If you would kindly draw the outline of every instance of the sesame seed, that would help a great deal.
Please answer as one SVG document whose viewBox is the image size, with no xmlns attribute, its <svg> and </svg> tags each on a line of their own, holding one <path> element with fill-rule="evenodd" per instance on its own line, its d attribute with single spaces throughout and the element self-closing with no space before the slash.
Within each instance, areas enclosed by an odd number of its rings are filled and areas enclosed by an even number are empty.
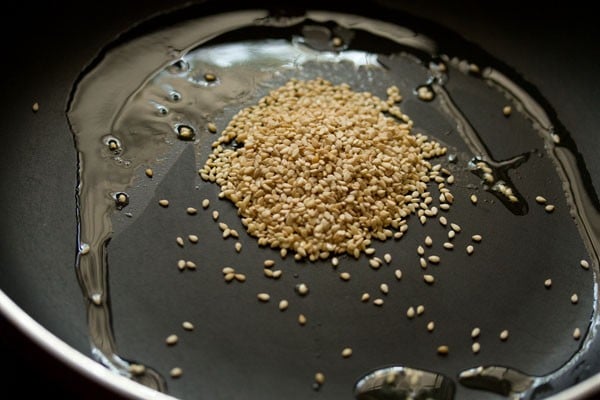
<svg viewBox="0 0 600 400">
<path fill-rule="evenodd" d="M 222 269 L 222 273 L 224 274 L 235 273 L 235 269 L 231 267 L 225 267 Z"/>
<path fill-rule="evenodd" d="M 236 242 L 234 246 L 235 250 L 239 253 L 241 251 L 242 247 L 242 243 L 240 242 Z"/>
<path fill-rule="evenodd" d="M 471 348 L 473 353 L 475 354 L 479 353 L 481 347 L 479 342 L 473 342 Z"/>
<path fill-rule="evenodd" d="M 191 331 L 194 330 L 194 326 L 191 322 L 187 321 L 184 321 L 182 324 L 182 328 L 187 331 Z"/>
<path fill-rule="evenodd" d="M 215 74 L 211 73 L 205 73 L 204 76 L 205 81 L 209 82 L 213 82 L 217 79 Z"/>
<path fill-rule="evenodd" d="M 581 332 L 579 328 L 575 328 L 573 332 L 573 337 L 575 340 L 579 340 L 581 336 Z"/>
<path fill-rule="evenodd" d="M 429 332 L 431 332 L 435 329 L 435 325 L 434 321 L 429 321 L 426 326 L 426 327 Z"/>
<path fill-rule="evenodd" d="M 470 200 L 474 205 L 477 204 L 478 200 L 477 196 L 474 194 L 473 193 L 470 197 Z"/>
<path fill-rule="evenodd" d="M 476 327 L 474 328 L 473 328 L 471 332 L 471 336 L 474 340 L 476 338 L 480 335 L 481 331 L 480 328 Z"/>
<path fill-rule="evenodd" d="M 439 208 L 445 211 L 449 210 L 451 205 L 443 203 L 445 204 L 441 204 L 440 203 Z M 442 225 L 444 225 L 443 223 Z M 441 221 L 440 222 L 441 224 Z"/>
<path fill-rule="evenodd" d="M 353 352 L 352 349 L 353 348 L 347 347 L 342 350 L 341 354 L 343 358 L 347 358 L 351 357 Z"/>
<path fill-rule="evenodd" d="M 264 269 L 263 271 L 265 276 L 269 278 L 272 278 L 273 276 L 273 271 L 269 269 Z"/>
<path fill-rule="evenodd" d="M 455 237 L 456 233 L 454 230 L 450 230 L 447 235 L 448 239 L 453 239 Z"/>
<path fill-rule="evenodd" d="M 392 257 L 391 254 L 387 253 L 382 257 L 384 257 L 384 261 L 388 264 L 392 261 Z"/>
<path fill-rule="evenodd" d="M 451 243 L 449 242 L 445 242 L 444 241 L 443 246 L 445 249 L 452 250 L 454 247 L 455 246 Z"/>
<path fill-rule="evenodd" d="M 466 250 L 467 254 L 471 255 L 474 251 L 474 247 L 472 245 L 468 245 L 467 247 L 466 245 Z"/>
<path fill-rule="evenodd" d="M 213 122 L 209 122 L 207 125 L 207 127 L 208 131 L 212 133 L 216 133 L 217 131 L 217 126 Z"/>
<path fill-rule="evenodd" d="M 224 275 L 224 280 L 229 283 L 235 279 L 235 273 L 228 273 Z"/>
<path fill-rule="evenodd" d="M 331 264 L 334 268 L 338 266 L 339 264 L 339 259 L 337 257 L 333 257 L 331 260 Z"/>
<path fill-rule="evenodd" d="M 186 210 L 186 212 L 190 215 L 195 215 L 197 213 L 197 209 L 192 207 L 188 207 Z"/>
<path fill-rule="evenodd" d="M 303 314 L 299 314 L 298 317 L 298 323 L 302 326 L 303 326 L 307 323 L 307 319 L 305 315 Z"/>
<path fill-rule="evenodd" d="M 572 304 L 577 304 L 578 302 L 578 296 L 577 294 L 573 294 L 570 299 Z"/>
<path fill-rule="evenodd" d="M 300 283 L 295 286 L 295 288 L 296 292 L 300 295 L 304 296 L 304 295 L 308 294 L 309 290 L 307 285 L 304 283 Z"/>
<path fill-rule="evenodd" d="M 425 282 L 429 284 L 433 284 L 435 281 L 435 279 L 433 275 L 429 275 L 427 274 L 422 276 Z"/>
<path fill-rule="evenodd" d="M 235 280 L 237 280 L 239 282 L 244 282 L 246 281 L 246 277 L 245 275 L 240 273 L 236 273 L 234 276 Z"/>
<path fill-rule="evenodd" d="M 536 196 L 535 199 L 536 202 L 540 204 L 545 204 L 547 201 L 545 197 L 541 196 Z"/>
<path fill-rule="evenodd" d="M 131 374 L 135 376 L 140 376 L 144 374 L 146 370 L 145 366 L 140 364 L 133 364 L 133 363 L 129 365 L 128 369 Z"/>
<path fill-rule="evenodd" d="M 415 314 L 415 310 L 412 306 L 407 309 L 406 316 L 410 319 L 414 318 Z"/>
<path fill-rule="evenodd" d="M 425 258 L 421 257 L 419 261 L 420 263 L 421 268 L 425 269 L 426 267 L 427 269 L 427 260 Z"/>
<path fill-rule="evenodd" d="M 437 348 L 437 352 L 439 355 L 446 356 L 449 352 L 449 347 L 445 345 L 442 345 Z"/>
<path fill-rule="evenodd" d="M 270 299 L 270 295 L 266 293 L 259 293 L 257 296 L 258 300 L 262 302 L 268 302 Z"/>
<path fill-rule="evenodd" d="M 402 278 L 402 271 L 400 269 L 396 269 L 394 272 L 394 274 L 397 280 L 401 280 Z"/>
<path fill-rule="evenodd" d="M 39 104 L 38 102 L 34 102 L 32 105 L 32 111 L 34 112 L 38 112 L 39 110 Z"/>
<path fill-rule="evenodd" d="M 478 243 L 482 241 L 482 236 L 478 234 L 476 234 L 471 237 L 471 238 L 473 241 Z"/>
<path fill-rule="evenodd" d="M 382 306 L 384 304 L 384 300 L 380 298 L 378 298 L 373 300 L 373 304 L 377 306 Z"/>
<path fill-rule="evenodd" d="M 153 170 L 151 168 L 147 168 L 146 170 L 145 168 L 145 173 L 147 177 L 152 178 L 153 176 Z"/>
<path fill-rule="evenodd" d="M 438 256 L 436 255 L 432 255 L 428 257 L 429 262 L 433 264 L 439 264 L 441 260 L 442 259 Z"/>
<path fill-rule="evenodd" d="M 176 239 L 176 243 L 181 247 L 185 246 L 184 245 L 184 241 L 183 238 L 178 236 Z"/>
<path fill-rule="evenodd" d="M 215 220 L 216 221 L 219 217 L 219 212 L 216 210 L 215 209 L 212 213 L 212 217 L 214 221 Z"/>
<path fill-rule="evenodd" d="M 429 247 L 431 247 L 433 243 L 433 241 L 431 237 L 430 236 L 426 236 L 425 240 L 424 241 L 425 245 Z"/>
<path fill-rule="evenodd" d="M 346 281 L 350 280 L 351 276 L 350 273 L 346 272 L 343 272 L 339 274 L 340 278 L 345 281 Z"/>
<path fill-rule="evenodd" d="M 508 106 L 504 106 L 502 110 L 503 115 L 507 117 L 511 115 L 512 111 L 512 109 L 511 107 L 507 105 Z"/>
<path fill-rule="evenodd" d="M 548 278 L 544 281 L 544 285 L 546 288 L 550 288 L 552 285 L 552 280 Z"/>
<path fill-rule="evenodd" d="M 266 259 L 263 264 L 265 268 L 270 268 L 274 266 L 275 265 L 275 261 L 271 259 Z"/>
<path fill-rule="evenodd" d="M 589 269 L 590 266 L 588 261 L 583 259 L 581 260 L 580 261 L 580 266 L 585 269 Z"/>
<path fill-rule="evenodd" d="M 287 300 L 284 299 L 280 301 L 278 306 L 280 311 L 284 311 L 288 308 L 289 304 Z"/>
<path fill-rule="evenodd" d="M 186 263 L 186 261 L 182 259 L 180 259 L 179 261 L 178 259 L 177 266 L 179 270 L 181 270 L 185 269 Z"/>
<path fill-rule="evenodd" d="M 446 182 L 449 184 L 453 184 L 455 180 L 455 177 L 452 175 L 451 175 L 447 177 Z"/>
<path fill-rule="evenodd" d="M 287 255 L 287 249 L 285 248 L 281 248 L 280 251 L 280 256 L 283 260 Z"/>
<path fill-rule="evenodd" d="M 370 247 L 372 248 L 368 248 L 364 250 L 365 254 L 370 255 L 374 254 L 376 250 L 377 249 Z"/>
<path fill-rule="evenodd" d="M 545 206 L 544 209 L 546 212 L 551 213 L 555 210 L 555 206 L 551 204 L 549 204 Z"/>
<path fill-rule="evenodd" d="M 208 208 L 210 205 L 210 200 L 205 198 L 206 199 L 203 199 L 201 204 L 204 209 Z"/>
<path fill-rule="evenodd" d="M 178 336 L 174 334 L 171 334 L 165 339 L 165 343 L 168 345 L 175 345 L 178 341 Z"/>
<path fill-rule="evenodd" d="M 170 376 L 173 378 L 178 378 L 182 376 L 183 372 L 182 368 L 176 367 L 170 370 Z"/>
<path fill-rule="evenodd" d="M 378 269 L 381 265 L 381 264 L 377 259 L 373 258 L 371 258 L 370 260 L 369 258 L 369 263 L 370 267 L 374 269 Z"/>
<path fill-rule="evenodd" d="M 272 276 L 275 280 L 276 279 L 280 278 L 282 274 L 282 270 L 274 270 Z"/>
<path fill-rule="evenodd" d="M 424 255 L 425 251 L 423 247 L 424 246 L 419 245 L 417 248 L 417 254 L 421 256 Z"/>
<path fill-rule="evenodd" d="M 169 201 L 165 199 L 160 199 L 162 200 L 158 200 L 160 201 L 158 202 L 160 206 L 164 207 L 168 207 L 169 203 Z"/>
<path fill-rule="evenodd" d="M 336 36 L 332 38 L 332 45 L 335 47 L 339 47 L 343 45 L 343 41 L 340 37 Z"/>
<path fill-rule="evenodd" d="M 185 262 L 185 268 L 193 270 L 197 268 L 196 264 L 192 261 L 189 260 Z"/>
<path fill-rule="evenodd" d="M 458 233 L 459 232 L 461 231 L 461 227 L 457 224 L 455 223 L 451 223 L 450 225 L 453 230 Z"/>
<path fill-rule="evenodd" d="M 428 218 L 424 215 L 421 215 L 419 219 L 421 224 L 424 225 L 426 223 L 427 219 Z"/>
<path fill-rule="evenodd" d="M 370 297 L 369 293 L 366 293 L 366 292 L 361 295 L 361 301 L 363 302 L 367 302 L 370 298 Z"/>
<path fill-rule="evenodd" d="M 394 239 L 398 240 L 402 238 L 403 236 L 403 232 L 395 232 L 393 236 L 394 238 Z"/>
<path fill-rule="evenodd" d="M 502 330 L 499 336 L 500 340 L 505 341 L 507 340 L 509 335 L 509 331 L 507 330 Z"/>
<path fill-rule="evenodd" d="M 389 290 L 389 288 L 387 284 L 386 283 L 382 283 L 379 288 L 380 288 L 380 291 L 384 294 L 388 294 Z"/>
<path fill-rule="evenodd" d="M 199 237 L 196 235 L 190 234 L 192 235 L 188 235 L 188 240 L 192 243 L 197 243 L 199 241 Z"/>
<path fill-rule="evenodd" d="M 425 307 L 422 305 L 418 305 L 416 309 L 417 316 L 418 315 L 422 315 L 425 311 Z"/>
</svg>

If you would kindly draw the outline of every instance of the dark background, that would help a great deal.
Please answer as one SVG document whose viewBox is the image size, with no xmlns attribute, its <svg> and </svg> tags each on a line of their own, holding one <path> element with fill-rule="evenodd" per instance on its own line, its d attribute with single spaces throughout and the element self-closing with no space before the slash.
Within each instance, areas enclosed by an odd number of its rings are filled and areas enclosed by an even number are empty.
<svg viewBox="0 0 600 400">
<path fill-rule="evenodd" d="M 509 0 L 499 2 L 414 0 L 381 2 L 440 23 L 463 35 L 512 67 L 538 88 L 555 108 L 558 116 L 575 138 L 595 186 L 599 188 L 600 164 L 597 155 L 600 144 L 599 72 L 600 68 L 600 31 L 592 13 L 581 1 L 540 5 Z M 14 233 L 26 240 L 16 247 L 3 236 L 0 246 L 1 288 L 26 311 L 50 330 L 87 354 L 87 338 L 79 333 L 85 331 L 84 303 L 61 304 L 52 298 L 52 290 L 68 291 L 74 299 L 80 294 L 73 271 L 73 282 L 61 281 L 48 267 L 57 264 L 67 269 L 72 264 L 74 243 L 64 248 L 64 259 L 58 261 L 49 254 L 33 257 L 37 242 L 54 234 L 72 239 L 74 232 L 53 230 L 55 226 L 74 224 L 73 206 L 74 186 L 61 186 L 57 171 L 76 162 L 74 149 L 68 135 L 64 135 L 64 155 L 48 154 L 25 139 L 18 141 L 24 147 L 16 149 L 6 144 L 12 141 L 8 123 L 0 122 L 0 130 L 6 145 L 0 146 L 0 159 L 4 164 L 0 181 L 0 210 L 5 226 L 21 226 Z M 4 5 L 2 15 L 2 77 L 0 85 L 4 98 L 1 119 L 5 121 L 31 116 L 30 108 L 39 88 L 41 113 L 52 113 L 56 120 L 64 110 L 68 92 L 78 73 L 100 48 L 133 23 L 165 7 L 167 3 L 156 1 L 108 1 L 99 2 L 64 2 Z M 82 379 L 74 372 L 53 360 L 0 316 L 0 352 L 3 358 L 4 370 L 2 382 L 5 390 L 18 390 L 19 397 L 39 395 L 64 399 L 93 399 L 116 398 L 95 384 Z M 28 195 L 28 185 L 40 185 L 45 191 L 60 190 L 66 206 L 47 216 L 43 223 L 31 216 L 23 217 L 21 199 Z M 6 274 L 6 266 L 41 259 L 40 272 L 45 278 L 38 297 L 19 294 L 18 280 Z M 66 316 L 63 322 L 38 313 L 41 303 L 48 307 L 59 310 Z M 64 121 L 61 126 L 32 125 L 31 129 L 66 129 Z M 33 171 L 21 172 L 23 164 L 29 165 Z M 33 200 L 32 205 L 44 200 L 42 196 Z M 18 381 L 25 377 L 28 384 L 24 386 Z M 170 1 L 169 7 L 183 1 Z"/>
</svg>

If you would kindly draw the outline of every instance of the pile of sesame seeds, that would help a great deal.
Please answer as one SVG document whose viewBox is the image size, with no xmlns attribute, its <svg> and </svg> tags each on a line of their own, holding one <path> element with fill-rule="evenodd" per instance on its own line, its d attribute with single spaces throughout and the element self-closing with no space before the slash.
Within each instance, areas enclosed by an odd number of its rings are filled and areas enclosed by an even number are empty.
<svg viewBox="0 0 600 400">
<path fill-rule="evenodd" d="M 394 235 L 393 229 L 399 230 L 408 215 L 419 214 L 421 221 L 438 210 L 431 205 L 433 199 L 427 188 L 428 181 L 444 182 L 439 167 L 435 168 L 428 160 L 446 153 L 445 147 L 421 134 L 412 134 L 412 121 L 394 104 L 402 99 L 396 87 L 390 87 L 385 101 L 367 92 L 353 92 L 347 84 L 335 85 L 323 79 L 308 81 L 293 80 L 259 100 L 257 105 L 242 110 L 234 117 L 213 146 L 214 150 L 199 173 L 204 180 L 221 185 L 221 196 L 231 200 L 235 205 L 249 234 L 258 238 L 259 244 L 295 251 L 296 259 L 308 258 L 312 261 L 335 254 L 347 253 L 357 258 L 370 246 L 372 239 L 386 240 Z M 453 198 L 449 192 L 443 196 Z"/>
</svg>

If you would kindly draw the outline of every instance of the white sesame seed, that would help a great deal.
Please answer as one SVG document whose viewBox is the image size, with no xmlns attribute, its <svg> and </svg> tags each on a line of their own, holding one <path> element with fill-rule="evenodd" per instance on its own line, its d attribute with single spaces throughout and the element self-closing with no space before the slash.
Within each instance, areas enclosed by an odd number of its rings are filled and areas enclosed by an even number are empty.
<svg viewBox="0 0 600 400">
<path fill-rule="evenodd" d="M 346 272 L 343 272 L 339 274 L 339 276 L 342 280 L 346 281 L 350 280 L 351 276 L 350 273 Z"/>
<path fill-rule="evenodd" d="M 32 111 L 34 112 L 38 112 L 39 110 L 39 104 L 38 102 L 34 102 L 32 105 Z"/>
<path fill-rule="evenodd" d="M 190 331 L 194 330 L 194 326 L 191 322 L 187 321 L 184 321 L 182 324 L 182 328 L 185 330 Z"/>
<path fill-rule="evenodd" d="M 246 281 L 246 277 L 245 275 L 240 273 L 236 273 L 234 276 L 235 280 L 237 280 L 239 282 L 244 282 Z"/>
<path fill-rule="evenodd" d="M 507 330 L 502 330 L 499 336 L 500 340 L 505 341 L 507 340 L 509 335 L 509 331 Z"/>
<path fill-rule="evenodd" d="M 502 110 L 503 115 L 507 117 L 511 115 L 512 111 L 512 109 L 511 107 L 507 105 L 508 106 L 504 106 Z"/>
<path fill-rule="evenodd" d="M 436 255 L 432 255 L 428 257 L 429 262 L 433 264 L 439 264 L 441 260 L 442 259 L 438 256 Z"/>
<path fill-rule="evenodd" d="M 193 270 L 197 268 L 196 264 L 192 261 L 189 260 L 185 262 L 185 268 Z"/>
<path fill-rule="evenodd" d="M 185 269 L 186 263 L 186 261 L 182 259 L 180 259 L 179 261 L 178 259 L 177 266 L 179 270 L 181 270 Z"/>
<path fill-rule="evenodd" d="M 394 272 L 394 274 L 397 280 L 401 280 L 402 278 L 402 271 L 400 269 L 396 269 Z"/>
<path fill-rule="evenodd" d="M 546 198 L 545 198 L 542 196 L 536 196 L 535 199 L 536 202 L 540 204 L 545 204 L 547 202 Z"/>
<path fill-rule="evenodd" d="M 417 315 L 421 315 L 425 312 L 425 308 L 424 305 L 418 305 L 416 309 L 416 311 Z"/>
<path fill-rule="evenodd" d="M 275 261 L 271 259 L 268 259 L 264 261 L 263 264 L 265 268 L 270 268 L 274 266 L 275 265 Z"/>
<path fill-rule="evenodd" d="M 193 235 L 188 235 L 188 240 L 192 243 L 197 243 L 199 241 L 199 237 L 196 235 L 191 234 Z"/>
<path fill-rule="evenodd" d="M 279 302 L 279 303 L 278 307 L 280 311 L 284 311 L 288 308 L 289 304 L 287 300 L 283 299 Z"/>
<path fill-rule="evenodd" d="M 295 286 L 295 288 L 296 292 L 301 295 L 303 296 L 307 294 L 308 294 L 309 290 L 307 285 L 304 283 L 300 283 Z"/>
<path fill-rule="evenodd" d="M 433 275 L 425 274 L 427 275 L 423 275 L 423 278 L 425 282 L 429 284 L 433 284 L 435 281 L 435 279 Z"/>
<path fill-rule="evenodd" d="M 234 280 L 235 278 L 235 273 L 227 273 L 224 275 L 224 279 L 226 282 L 230 282 Z"/>
<path fill-rule="evenodd" d="M 174 334 L 171 334 L 165 339 L 165 343 L 168 345 L 175 345 L 178 341 L 178 336 Z"/>
<path fill-rule="evenodd" d="M 466 250 L 467 254 L 471 255 L 474 251 L 474 247 L 472 245 L 468 245 L 466 248 Z"/>
<path fill-rule="evenodd" d="M 450 205 L 445 203 L 439 205 L 439 208 L 445 211 L 449 210 L 450 209 Z"/>
<path fill-rule="evenodd" d="M 442 226 L 446 226 L 447 225 L 447 221 L 446 217 L 442 216 L 440 216 L 439 219 L 439 221 Z"/>
<path fill-rule="evenodd" d="M 160 201 L 158 202 L 160 206 L 164 207 L 168 207 L 169 203 L 169 201 L 165 199 L 160 199 L 162 200 L 158 200 Z"/>
<path fill-rule="evenodd" d="M 377 306 L 382 306 L 384 304 L 384 300 L 380 298 L 378 298 L 373 300 L 373 304 Z"/>
<path fill-rule="evenodd" d="M 419 245 L 417 248 L 417 254 L 421 256 L 425 254 L 425 250 L 424 250 L 423 246 Z"/>
<path fill-rule="evenodd" d="M 351 357 L 353 352 L 351 348 L 349 347 L 347 347 L 342 350 L 341 354 L 343 358 L 347 358 Z"/>
<path fill-rule="evenodd" d="M 382 283 L 381 285 L 380 283 L 380 291 L 384 294 L 388 294 L 389 290 L 389 288 L 387 284 L 386 283 Z"/>
<path fill-rule="evenodd" d="M 299 314 L 298 317 L 298 323 L 302 326 L 306 324 L 307 323 L 307 319 L 305 315 L 303 314 Z"/>
<path fill-rule="evenodd" d="M 406 316 L 410 319 L 414 318 L 415 314 L 415 310 L 412 306 L 407 309 Z"/>
<path fill-rule="evenodd" d="M 314 378 L 316 383 L 320 385 L 324 384 L 325 380 L 325 375 L 321 372 L 317 372 Z"/>
<path fill-rule="evenodd" d="M 150 178 L 154 177 L 153 176 L 153 170 L 151 168 L 147 168 L 145 171 L 146 176 Z"/>
<path fill-rule="evenodd" d="M 214 221 L 215 220 L 216 221 L 219 217 L 219 212 L 216 210 L 215 209 L 212 213 L 212 217 Z"/>
<path fill-rule="evenodd" d="M 376 249 L 371 247 L 369 248 L 368 248 L 364 250 L 365 254 L 370 255 L 374 254 L 376 250 Z"/>
<path fill-rule="evenodd" d="M 473 342 L 471 348 L 472 348 L 472 352 L 475 354 L 479 353 L 481 347 L 479 342 Z"/>
<path fill-rule="evenodd" d="M 210 205 L 210 200 L 205 198 L 206 199 L 203 199 L 201 204 L 204 209 L 208 208 Z"/>
<path fill-rule="evenodd" d="M 240 242 L 236 242 L 234 246 L 236 251 L 237 252 L 239 253 L 241 251 L 242 247 L 242 243 Z"/>
<path fill-rule="evenodd" d="M 428 218 L 424 215 L 423 215 L 421 216 L 420 216 L 419 220 L 422 225 L 424 225 L 426 223 L 427 219 Z"/>
<path fill-rule="evenodd" d="M 478 234 L 476 234 L 471 237 L 471 238 L 474 242 L 478 242 L 477 243 L 482 241 L 482 236 Z"/>
<path fill-rule="evenodd" d="M 183 372 L 182 368 L 176 367 L 170 370 L 170 376 L 173 378 L 178 378 L 182 376 Z"/>
<path fill-rule="evenodd" d="M 454 223 L 451 223 L 450 225 L 453 230 L 458 233 L 459 232 L 461 232 L 461 228 L 458 224 Z"/>
<path fill-rule="evenodd" d="M 369 258 L 369 263 L 370 267 L 374 269 L 378 269 L 381 265 L 381 264 L 377 259 L 373 258 L 371 258 L 370 260 Z"/>
<path fill-rule="evenodd" d="M 195 215 L 197 213 L 197 209 L 193 207 L 188 207 L 186 210 L 187 214 L 191 215 Z"/>
<path fill-rule="evenodd" d="M 449 242 L 445 242 L 444 241 L 443 246 L 445 249 L 452 250 L 454 247 L 455 246 L 451 243 Z"/>
<path fill-rule="evenodd" d="M 474 194 L 473 193 L 470 197 L 470 200 L 474 205 L 477 204 L 478 200 L 477 196 Z"/>
<path fill-rule="evenodd" d="M 435 325 L 434 321 L 430 321 L 428 322 L 426 327 L 429 332 L 431 332 L 435 329 Z"/>
<path fill-rule="evenodd" d="M 262 302 L 268 302 L 270 299 L 270 295 L 266 293 L 259 293 L 257 296 L 258 300 Z"/>
<path fill-rule="evenodd" d="M 423 269 L 427 268 L 427 261 L 424 257 L 420 257 L 419 261 L 420 263 L 421 268 L 423 268 Z"/>
<path fill-rule="evenodd" d="M 176 239 L 176 243 L 181 247 L 185 246 L 184 245 L 184 241 L 182 237 L 177 237 Z"/>
<path fill-rule="evenodd" d="M 555 207 L 554 205 L 550 204 L 549 204 L 545 206 L 544 209 L 546 212 L 551 213 L 554 211 Z"/>
<path fill-rule="evenodd" d="M 580 261 L 580 266 L 585 269 L 589 269 L 590 266 L 588 261 L 583 259 L 581 260 Z"/>
<path fill-rule="evenodd" d="M 550 288 L 552 285 L 552 280 L 549 278 L 544 281 L 544 285 L 546 288 Z"/>
<path fill-rule="evenodd" d="M 385 262 L 388 264 L 392 261 L 392 257 L 390 253 L 385 253 L 383 257 Z"/>
<path fill-rule="evenodd" d="M 453 184 L 455 180 L 455 177 L 452 175 L 451 175 L 447 177 L 446 182 L 449 184 Z"/>
<path fill-rule="evenodd" d="M 394 238 L 394 239 L 398 240 L 402 238 L 403 236 L 403 232 L 395 232 L 393 236 Z"/>
<path fill-rule="evenodd" d="M 269 269 L 266 269 L 266 267 L 263 271 L 264 275 L 269 278 L 272 278 L 273 276 L 273 271 Z"/>
<path fill-rule="evenodd" d="M 282 270 L 274 270 L 272 276 L 275 280 L 276 279 L 280 278 L 282 274 Z"/>
<path fill-rule="evenodd" d="M 472 329 L 471 333 L 471 337 L 474 339 L 478 337 L 480 337 L 479 336 L 481 332 L 480 328 L 476 327 Z"/>
<path fill-rule="evenodd" d="M 453 239 L 455 237 L 456 233 L 454 230 L 450 230 L 447 235 L 448 239 Z"/>
<path fill-rule="evenodd" d="M 433 243 L 433 241 L 431 237 L 430 236 L 426 236 L 425 240 L 424 241 L 424 242 L 427 247 L 431 247 Z"/>
<path fill-rule="evenodd" d="M 363 302 L 367 302 L 370 298 L 370 297 L 369 293 L 366 293 L 366 292 L 361 295 L 361 301 Z"/>
<path fill-rule="evenodd" d="M 575 328 L 573 332 L 573 338 L 576 340 L 580 339 L 581 335 L 581 330 L 579 328 Z"/>
<path fill-rule="evenodd" d="M 577 294 L 573 294 L 570 299 L 572 303 L 573 304 L 577 304 L 578 302 L 578 296 Z"/>
<path fill-rule="evenodd" d="M 129 365 L 128 369 L 130 373 L 135 376 L 139 376 L 143 375 L 146 371 L 146 370 L 145 366 L 140 364 L 135 364 L 133 363 Z"/>
<path fill-rule="evenodd" d="M 337 267 L 339 264 L 339 259 L 337 257 L 333 257 L 331 260 L 331 263 L 333 267 Z"/>
<path fill-rule="evenodd" d="M 440 355 L 444 356 L 448 354 L 449 352 L 449 347 L 445 345 L 442 345 L 437 348 L 437 353 Z"/>
<path fill-rule="evenodd" d="M 209 122 L 207 125 L 207 129 L 212 133 L 216 133 L 217 131 L 217 127 L 213 122 Z"/>
</svg>

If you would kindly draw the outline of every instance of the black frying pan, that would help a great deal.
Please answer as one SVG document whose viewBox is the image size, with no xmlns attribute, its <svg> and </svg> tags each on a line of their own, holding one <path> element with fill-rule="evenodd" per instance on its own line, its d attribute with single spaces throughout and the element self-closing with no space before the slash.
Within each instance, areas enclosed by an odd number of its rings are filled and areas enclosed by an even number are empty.
<svg viewBox="0 0 600 400">
<path fill-rule="evenodd" d="M 65 114 L 66 104 L 74 83 L 81 71 L 105 44 L 135 23 L 162 9 L 162 4 L 132 2 L 126 5 L 98 4 L 88 10 L 77 4 L 64 5 L 58 9 L 12 10 L 11 19 L 27 23 L 29 33 L 18 38 L 6 33 L 14 42 L 9 43 L 4 71 L 3 92 L 11 98 L 5 104 L 3 160 L 6 164 L 2 181 L 4 219 L 2 249 L 4 271 L 0 279 L 0 287 L 18 305 L 51 332 L 85 355 L 90 354 L 83 302 L 73 269 L 75 213 L 74 204 L 77 159 Z M 598 62 L 597 49 L 594 45 L 597 32 L 577 10 L 515 10 L 514 4 L 503 5 L 492 13 L 468 4 L 453 10 L 448 6 L 433 2 L 429 5 L 406 3 L 395 7 L 438 22 L 465 36 L 520 73 L 542 93 L 573 137 L 587 166 L 589 180 L 596 186 L 600 167 L 594 155 L 599 144 L 594 129 L 600 122 L 594 107 L 597 88 L 593 78 Z M 566 387 L 590 376 L 599 369 L 591 355 L 583 370 L 576 371 L 559 384 Z M 72 380 L 63 378 L 62 372 L 50 374 L 52 380 L 60 379 L 67 393 L 89 396 L 87 385 L 71 385 Z M 30 357 L 49 366 L 59 365 L 62 370 L 71 371 L 42 351 Z M 116 324 L 126 324 L 128 304 L 114 304 Z M 12 349 L 9 339 L 24 342 L 18 334 L 8 333 L 5 347 Z M 33 116 L 30 106 L 35 101 L 40 102 L 40 111 Z M 40 380 L 48 380 L 45 368 L 38 368 Z M 115 295 L 125 289 L 114 286 Z M 80 377 L 67 372 L 78 383 Z M 14 355 L 20 361 L 23 350 Z M 8 322 L 7 332 L 15 332 Z"/>
</svg>

